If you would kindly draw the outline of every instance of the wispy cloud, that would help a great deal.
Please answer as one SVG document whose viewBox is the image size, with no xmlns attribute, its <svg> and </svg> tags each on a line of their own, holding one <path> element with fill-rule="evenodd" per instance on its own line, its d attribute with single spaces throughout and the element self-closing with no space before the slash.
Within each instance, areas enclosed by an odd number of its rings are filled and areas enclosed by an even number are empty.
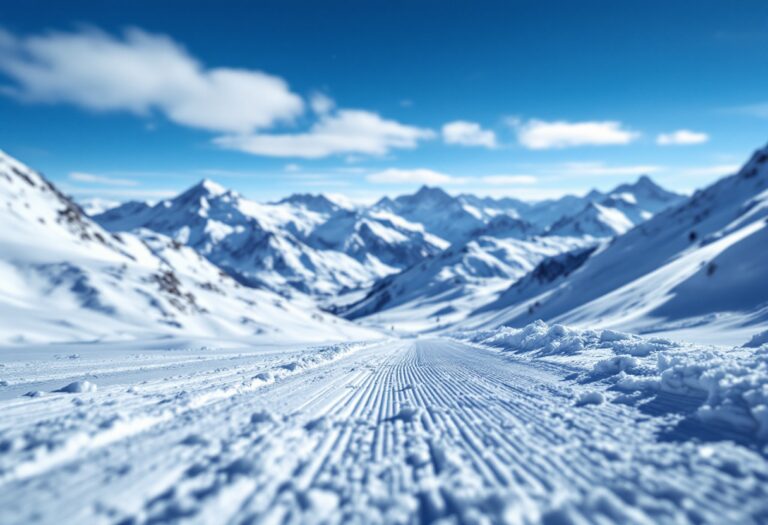
<svg viewBox="0 0 768 525">
<path fill-rule="evenodd" d="M 732 113 L 761 118 L 768 118 L 768 102 L 761 103 L 758 103 L 724 109 L 724 111 L 728 113 Z"/>
<path fill-rule="evenodd" d="M 393 120 L 387 120 L 375 113 L 362 110 L 343 109 L 322 116 L 307 132 L 294 134 L 259 134 L 226 136 L 217 138 L 214 142 L 220 147 L 260 155 L 278 157 L 291 157 L 313 159 L 326 157 L 336 154 L 354 154 L 383 155 L 396 148 L 409 149 L 415 148 L 420 141 L 433 138 L 435 134 L 431 130 L 402 124 Z"/>
<path fill-rule="evenodd" d="M 129 199 L 162 199 L 172 197 L 180 193 L 176 190 L 168 189 L 139 189 L 92 187 L 74 187 L 63 185 L 62 189 L 67 193 L 72 195 L 90 197 L 96 196 L 101 197 L 109 197 L 122 200 Z"/>
<path fill-rule="evenodd" d="M 530 185 L 538 183 L 538 177 L 531 175 L 491 175 L 489 176 L 485 176 L 480 179 L 484 184 L 495 185 Z"/>
<path fill-rule="evenodd" d="M 458 179 L 449 175 L 429 169 L 424 168 L 412 169 L 405 169 L 392 168 L 370 174 L 366 178 L 367 182 L 378 184 L 431 184 L 435 185 L 454 184 L 462 183 L 464 179 Z"/>
<path fill-rule="evenodd" d="M 497 145 L 496 135 L 493 131 L 483 129 L 478 123 L 465 121 L 454 121 L 446 124 L 442 127 L 442 136 L 445 143 L 447 144 L 467 146 L 479 146 L 489 148 L 495 148 Z"/>
<path fill-rule="evenodd" d="M 664 146 L 671 145 L 692 145 L 706 143 L 710 138 L 707 133 L 691 131 L 691 130 L 682 129 L 669 133 L 663 133 L 658 135 L 656 139 L 657 144 Z"/>
<path fill-rule="evenodd" d="M 335 106 L 335 101 L 327 95 L 318 92 L 313 94 L 310 98 L 310 106 L 313 111 L 318 114 L 323 115 L 329 113 Z"/>
<path fill-rule="evenodd" d="M 22 38 L 0 28 L 0 70 L 15 83 L 4 90 L 13 96 L 30 102 L 65 103 L 96 111 L 122 111 L 150 117 L 159 113 L 178 125 L 202 129 L 223 134 L 214 140 L 215 145 L 257 155 L 315 159 L 337 154 L 383 155 L 396 148 L 414 148 L 423 140 L 434 138 L 434 131 L 383 118 L 374 112 L 361 109 L 337 109 L 334 101 L 323 93 L 313 93 L 307 103 L 281 78 L 258 70 L 206 67 L 170 37 L 133 28 L 116 37 L 93 28 L 74 32 L 52 32 Z M 307 105 L 313 110 L 308 119 L 312 123 L 307 131 L 296 133 L 266 133 L 281 124 L 291 123 L 305 112 Z"/>
<path fill-rule="evenodd" d="M 513 119 L 509 121 L 516 132 L 518 140 L 523 147 L 534 150 L 558 149 L 582 146 L 599 146 L 628 144 L 640 137 L 638 132 L 627 129 L 620 121 L 586 121 L 580 122 L 531 120 L 523 121 Z"/>
<path fill-rule="evenodd" d="M 610 165 L 600 161 L 596 162 L 568 162 L 552 166 L 548 168 L 553 174 L 570 177 L 586 177 L 590 176 L 594 177 L 607 176 L 635 176 L 656 173 L 664 170 L 664 166 L 654 165 Z"/>
<path fill-rule="evenodd" d="M 390 168 L 379 172 L 369 174 L 366 178 L 368 182 L 379 184 L 421 184 L 444 185 L 468 185 L 491 186 L 509 186 L 532 185 L 538 183 L 538 178 L 532 175 L 523 175 L 505 174 L 470 177 L 460 177 L 425 168 L 407 169 Z"/>
<path fill-rule="evenodd" d="M 720 164 L 716 165 L 691 167 L 685 167 L 673 170 L 678 172 L 680 175 L 688 177 L 701 177 L 724 176 L 738 172 L 741 167 L 741 164 Z"/>
<path fill-rule="evenodd" d="M 22 39 L 4 30 L 0 36 L 0 69 L 16 82 L 10 93 L 26 100 L 51 103 L 63 102 L 98 111 L 125 111 L 145 115 L 155 111 L 162 113 L 170 120 L 181 125 L 215 131 L 245 133 L 271 126 L 280 121 L 289 121 L 302 113 L 304 104 L 283 79 L 260 71 L 228 68 L 207 68 L 169 37 L 134 28 L 117 37 L 95 29 L 72 32 L 52 32 Z"/>
<path fill-rule="evenodd" d="M 90 183 L 108 186 L 137 186 L 138 182 L 134 180 L 103 176 L 80 172 L 74 172 L 69 174 L 68 178 L 73 181 L 77 182 Z"/>
</svg>

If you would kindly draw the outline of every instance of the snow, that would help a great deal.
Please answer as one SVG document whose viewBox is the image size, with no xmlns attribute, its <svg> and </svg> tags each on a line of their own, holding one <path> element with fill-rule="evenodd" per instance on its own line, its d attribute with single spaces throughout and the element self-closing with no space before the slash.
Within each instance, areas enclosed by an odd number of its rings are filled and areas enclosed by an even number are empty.
<svg viewBox="0 0 768 525">
<path fill-rule="evenodd" d="M 688 523 L 715 522 L 760 523 L 768 510 L 768 464 L 764 452 L 766 366 L 757 349 L 726 350 L 691 347 L 609 331 L 584 331 L 538 323 L 517 332 L 462 335 L 474 344 L 434 338 L 316 346 L 263 343 L 198 344 L 181 340 L 6 347 L 3 373 L 11 385 L 0 388 L 0 522 L 9 523 L 173 522 L 178 523 L 264 522 L 329 523 L 356 521 L 370 523 L 437 522 L 521 523 L 583 522 Z M 590 368 L 608 354 L 625 355 L 631 351 L 638 365 L 597 378 Z M 99 378 L 99 390 L 76 395 L 52 392 L 86 371 Z M 41 397 L 24 397 L 22 393 L 40 387 L 51 392 Z M 477 345 L 491 338 L 493 349 Z"/>
<path fill-rule="evenodd" d="M 647 397 L 668 394 L 691 397 L 698 401 L 698 408 L 689 416 L 702 424 L 709 424 L 741 433 L 740 438 L 768 443 L 768 345 L 752 345 L 740 348 L 704 347 L 674 342 L 663 338 L 648 338 L 606 330 L 581 330 L 537 321 L 520 329 L 506 327 L 493 330 L 456 333 L 458 338 L 522 355 L 529 359 L 542 359 L 569 365 L 581 370 L 581 383 L 601 384 L 611 390 L 644 395 L 643 403 L 653 403 Z M 606 394 L 591 390 L 580 393 L 576 405 L 603 403 Z"/>
<path fill-rule="evenodd" d="M 56 392 L 71 393 L 91 393 L 97 391 L 97 386 L 89 381 L 75 381 L 67 385 L 56 391 Z"/>
</svg>

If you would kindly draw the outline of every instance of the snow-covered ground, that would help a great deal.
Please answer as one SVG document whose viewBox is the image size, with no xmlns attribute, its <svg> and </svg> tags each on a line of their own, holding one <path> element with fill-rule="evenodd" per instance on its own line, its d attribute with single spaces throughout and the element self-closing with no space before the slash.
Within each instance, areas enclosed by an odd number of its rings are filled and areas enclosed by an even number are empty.
<svg viewBox="0 0 768 525">
<path fill-rule="evenodd" d="M 308 347 L 292 345 L 200 345 L 189 341 L 56 345 L 4 348 L 0 399 L 0 523 L 416 523 L 764 523 L 768 516 L 768 462 L 766 456 L 767 348 L 707 349 L 633 337 L 609 331 L 583 332 L 538 323 L 523 329 L 457 335 L 468 342 L 451 339 L 402 339 Z"/>
</svg>

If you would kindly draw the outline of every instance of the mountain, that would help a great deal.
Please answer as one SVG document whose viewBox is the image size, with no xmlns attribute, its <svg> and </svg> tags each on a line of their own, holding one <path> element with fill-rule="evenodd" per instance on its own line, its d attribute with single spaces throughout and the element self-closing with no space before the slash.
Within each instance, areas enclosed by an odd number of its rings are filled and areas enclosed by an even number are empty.
<svg viewBox="0 0 768 525">
<path fill-rule="evenodd" d="M 316 194 L 304 193 L 302 194 L 294 194 L 277 202 L 277 204 L 286 204 L 301 207 L 310 211 L 327 215 L 331 215 L 341 210 L 351 210 L 355 207 L 350 203 L 338 198 L 333 198 L 324 194 Z"/>
<path fill-rule="evenodd" d="M 482 212 L 475 208 L 466 204 L 459 199 L 451 196 L 440 188 L 423 186 L 414 194 L 400 196 L 394 199 L 384 198 L 374 205 L 373 209 L 379 211 L 385 211 L 401 217 L 410 222 L 423 225 L 426 231 L 450 243 L 463 241 L 467 239 L 473 231 L 484 226 L 486 218 Z"/>
<path fill-rule="evenodd" d="M 204 180 L 176 197 L 150 206 L 140 203 L 127 203 L 94 218 L 109 231 L 131 231 L 142 228 L 163 234 L 193 248 L 242 282 L 290 295 L 296 291 L 319 297 L 333 297 L 339 293 L 370 285 L 375 280 L 395 272 L 446 247 L 445 241 L 424 232 L 423 228 L 390 214 L 359 209 L 321 195 L 294 195 L 277 203 L 260 205 L 209 180 Z"/>
<path fill-rule="evenodd" d="M 78 203 L 86 214 L 90 216 L 101 214 L 122 204 L 120 201 L 98 198 L 86 198 L 84 199 L 79 199 Z"/>
<path fill-rule="evenodd" d="M 511 199 L 480 198 L 465 194 L 455 198 L 436 188 L 423 187 L 416 194 L 381 201 L 375 207 L 394 210 L 422 223 L 426 229 L 455 240 L 447 250 L 377 282 L 368 294 L 335 310 L 350 319 L 364 318 L 377 325 L 422 331 L 462 321 L 474 310 L 480 310 L 484 304 L 491 303 L 512 283 L 534 271 L 539 263 L 573 265 L 570 256 L 581 262 L 597 248 L 599 239 L 624 233 L 682 197 L 657 186 L 649 177 L 640 177 L 635 183 L 622 185 L 607 194 L 594 190 L 583 197 L 567 196 L 555 201 L 527 204 Z M 562 209 L 571 213 L 549 226 L 542 219 Z M 539 224 L 528 221 L 532 216 Z"/>
<path fill-rule="evenodd" d="M 677 204 L 660 212 L 647 221 L 618 237 L 566 273 L 544 280 L 525 278 L 514 284 L 497 301 L 477 310 L 466 324 L 474 327 L 522 326 L 536 319 L 593 327 L 606 327 L 639 332 L 671 332 L 707 342 L 732 341 L 755 332 L 756 327 L 768 324 L 768 287 L 761 284 L 768 283 L 768 223 L 768 147 L 756 152 L 737 174 L 723 179 Z M 653 193 L 654 188 L 644 184 Z"/>
<path fill-rule="evenodd" d="M 514 281 L 530 272 L 539 261 L 590 242 L 581 239 L 548 237 L 521 239 L 505 235 L 500 237 L 484 234 L 463 243 L 455 243 L 441 253 L 412 266 L 404 271 L 380 280 L 364 298 L 339 310 L 340 314 L 349 319 L 368 318 L 368 322 L 378 326 L 414 331 L 430 330 L 463 320 L 471 311 L 491 301 Z"/>
<path fill-rule="evenodd" d="M 426 230 L 450 242 L 464 242 L 496 218 L 503 220 L 508 217 L 515 218 L 530 224 L 528 234 L 536 234 L 549 230 L 551 235 L 608 237 L 619 234 L 644 221 L 660 211 L 681 201 L 685 197 L 664 189 L 644 174 L 633 183 L 623 184 L 606 193 L 594 189 L 584 196 L 567 195 L 558 199 L 530 203 L 509 197 L 500 198 L 482 197 L 466 194 L 452 197 L 439 188 L 423 187 L 413 195 L 400 196 L 395 199 L 382 199 L 376 206 L 423 225 Z"/>
<path fill-rule="evenodd" d="M 655 214 L 683 200 L 683 196 L 664 189 L 643 174 L 635 183 L 619 185 L 611 191 L 605 194 L 596 190 L 591 191 L 579 201 L 572 197 L 567 196 L 560 200 L 538 204 L 547 212 L 541 213 L 535 208 L 529 214 L 541 221 L 542 217 L 551 217 L 559 212 L 562 216 L 548 227 L 548 234 L 560 236 L 578 236 L 587 235 L 595 237 L 609 237 L 621 234 L 650 218 Z"/>
<path fill-rule="evenodd" d="M 547 231 L 547 235 L 582 237 L 580 236 L 609 237 L 624 233 L 633 227 L 634 223 L 623 213 L 614 207 L 590 202 L 580 211 L 573 215 L 562 218 L 551 226 Z"/>
<path fill-rule="evenodd" d="M 82 209 L 41 175 L 4 153 L 0 152 L 0 336 L 3 343 L 175 336 L 190 337 L 255 337 L 304 340 L 324 340 L 371 336 L 371 332 L 319 311 L 309 302 L 289 301 L 269 291 L 250 289 L 239 284 L 191 248 L 155 232 L 138 230 L 137 235 L 109 233 L 87 216 Z M 200 196 L 193 192 L 183 198 L 195 201 Z M 207 191 L 223 193 L 208 186 Z"/>
</svg>

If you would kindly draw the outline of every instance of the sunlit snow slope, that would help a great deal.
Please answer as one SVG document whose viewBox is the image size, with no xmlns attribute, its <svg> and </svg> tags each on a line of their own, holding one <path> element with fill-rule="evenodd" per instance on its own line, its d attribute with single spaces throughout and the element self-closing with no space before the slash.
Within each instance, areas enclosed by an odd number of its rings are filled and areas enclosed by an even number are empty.
<svg viewBox="0 0 768 525">
<path fill-rule="evenodd" d="M 371 333 L 316 309 L 310 302 L 291 302 L 271 292 L 251 289 L 240 285 L 192 249 L 154 232 L 140 231 L 138 235 L 108 233 L 84 214 L 81 209 L 42 176 L 5 154 L 0 153 L 0 331 L 0 342 L 19 342 L 61 340 L 109 339 L 168 334 L 183 334 L 187 336 L 254 336 L 307 340 L 339 339 L 349 337 L 370 337 Z"/>
<path fill-rule="evenodd" d="M 579 326 L 614 327 L 637 332 L 674 332 L 678 337 L 713 342 L 743 342 L 758 328 L 768 323 L 768 223 L 768 152 L 767 148 L 756 152 L 737 174 L 723 179 L 617 238 L 576 268 L 568 267 L 568 272 L 534 272 L 513 285 L 496 301 L 479 309 L 468 324 L 472 326 L 524 325 L 535 319 L 551 320 Z"/>
</svg>

